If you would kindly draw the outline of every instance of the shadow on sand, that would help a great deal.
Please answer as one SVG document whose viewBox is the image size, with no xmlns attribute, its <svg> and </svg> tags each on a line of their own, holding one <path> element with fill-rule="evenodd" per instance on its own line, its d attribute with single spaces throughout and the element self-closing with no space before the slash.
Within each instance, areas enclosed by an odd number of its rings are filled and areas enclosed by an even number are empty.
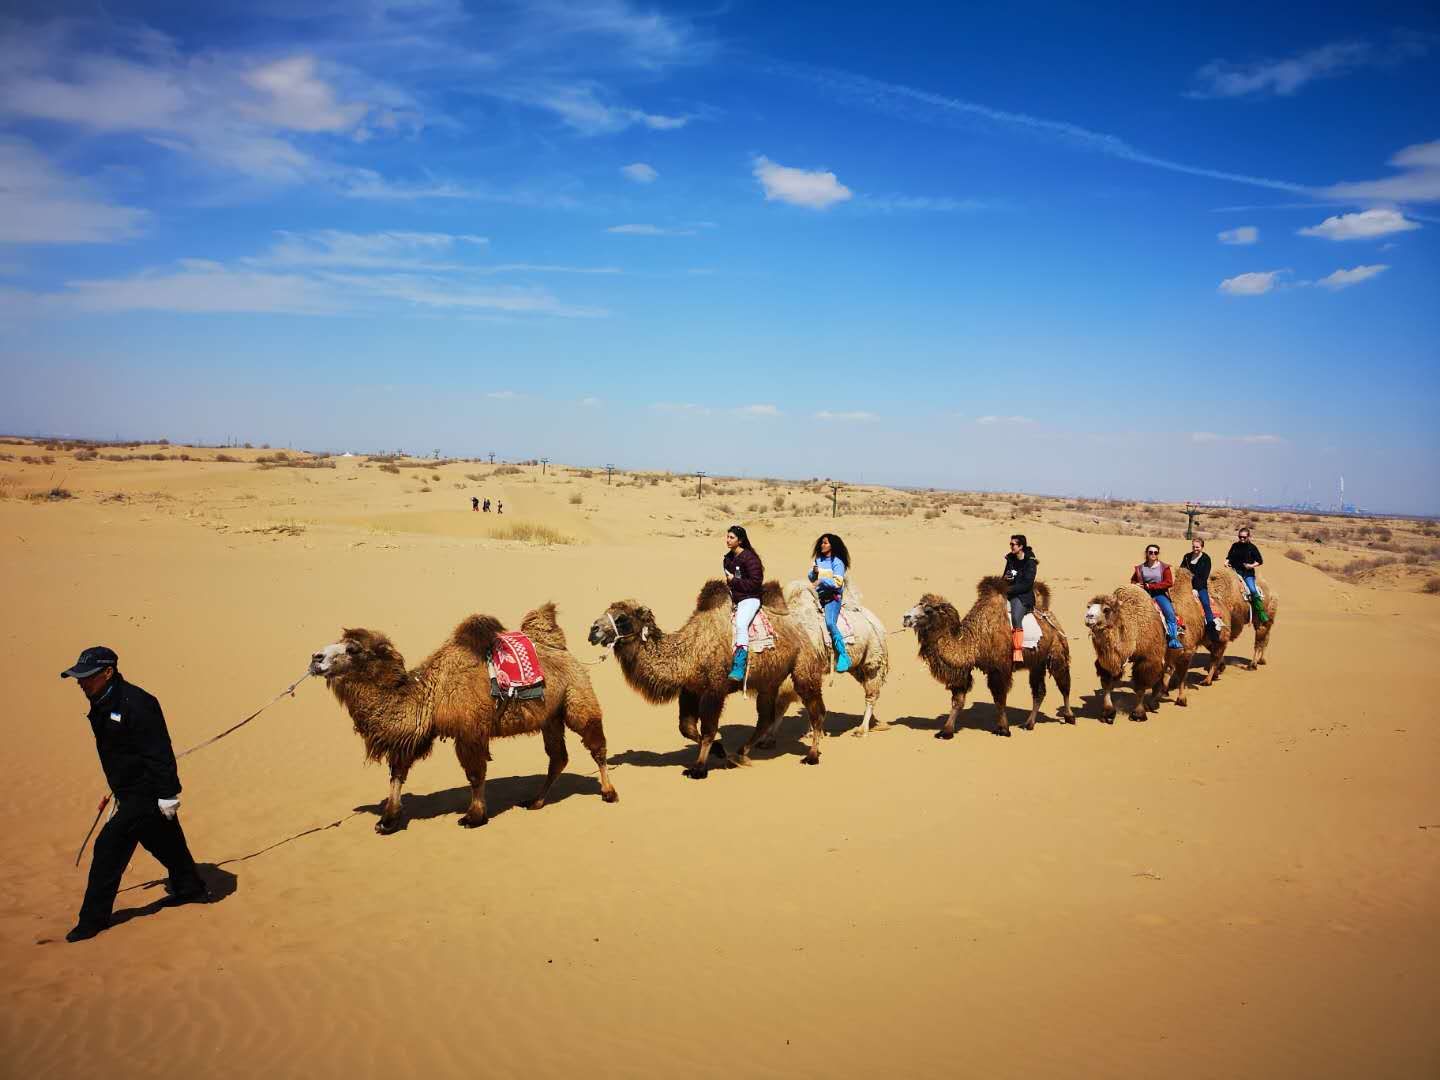
<svg viewBox="0 0 1440 1080">
<path fill-rule="evenodd" d="M 402 793 L 403 820 L 397 831 L 403 831 L 411 820 L 424 820 L 464 814 L 470 803 L 470 789 L 468 785 L 425 794 Z M 544 778 L 544 774 L 488 779 L 485 790 L 487 816 L 492 819 L 517 806 L 524 806 L 536 797 Z M 552 805 L 575 795 L 593 795 L 599 798 L 601 791 L 598 778 L 567 772 L 560 775 L 547 795 L 546 806 Z M 379 819 L 384 803 L 376 802 L 355 807 L 355 812 L 369 814 Z"/>
<path fill-rule="evenodd" d="M 173 905 L 169 892 L 168 878 L 159 878 L 130 886 L 120 891 L 121 896 L 131 892 L 161 889 L 162 893 L 144 905 L 116 910 L 111 917 L 110 930 L 133 919 L 151 916 Z M 196 870 L 209 889 L 210 899 L 206 902 L 212 904 L 219 903 L 238 891 L 238 876 L 215 863 L 197 863 Z"/>
</svg>

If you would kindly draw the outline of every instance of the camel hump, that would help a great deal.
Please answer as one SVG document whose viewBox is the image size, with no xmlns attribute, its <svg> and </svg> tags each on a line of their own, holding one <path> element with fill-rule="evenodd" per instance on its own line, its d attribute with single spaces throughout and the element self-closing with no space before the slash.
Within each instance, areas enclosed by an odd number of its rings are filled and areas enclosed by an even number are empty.
<svg viewBox="0 0 1440 1080">
<path fill-rule="evenodd" d="M 728 606 L 731 600 L 728 586 L 723 580 L 713 579 L 706 582 L 702 587 L 696 601 L 696 611 L 700 612 L 712 610 L 723 605 Z"/>
<path fill-rule="evenodd" d="M 1034 584 L 1033 589 L 1036 599 L 1036 608 L 1039 610 L 1050 610 L 1050 591 L 1047 584 L 1037 581 Z"/>
<path fill-rule="evenodd" d="M 552 602 L 548 602 L 527 613 L 521 620 L 520 629 L 536 644 L 559 650 L 568 650 L 567 641 L 563 631 L 558 625 L 556 618 L 556 605 Z"/>
<path fill-rule="evenodd" d="M 457 626 L 452 635 L 452 640 L 455 644 L 465 648 L 482 660 L 489 660 L 496 638 L 505 629 L 502 623 L 491 615 L 472 615 Z"/>
<path fill-rule="evenodd" d="M 987 596 L 994 595 L 1005 596 L 1008 589 L 1008 583 L 1004 577 L 999 575 L 992 575 L 981 578 L 977 585 L 977 598 L 983 599 Z"/>
<path fill-rule="evenodd" d="M 762 583 L 762 606 L 778 611 L 785 612 L 789 610 L 783 590 L 778 581 L 773 580 Z"/>
</svg>

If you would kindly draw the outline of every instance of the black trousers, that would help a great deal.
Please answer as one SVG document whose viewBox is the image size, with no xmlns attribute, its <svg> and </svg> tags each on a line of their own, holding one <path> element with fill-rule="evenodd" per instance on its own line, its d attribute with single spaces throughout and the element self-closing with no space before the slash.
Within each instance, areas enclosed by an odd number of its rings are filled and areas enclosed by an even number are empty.
<svg viewBox="0 0 1440 1080">
<path fill-rule="evenodd" d="M 171 892 L 179 896 L 193 896 L 203 893 L 206 887 L 198 874 L 178 819 L 167 819 L 159 810 L 155 798 L 146 796 L 131 796 L 121 800 L 117 812 L 101 829 L 95 841 L 87 888 L 77 922 L 86 926 L 108 925 L 122 878 L 137 845 L 142 846 L 163 865 L 169 873 Z"/>
</svg>

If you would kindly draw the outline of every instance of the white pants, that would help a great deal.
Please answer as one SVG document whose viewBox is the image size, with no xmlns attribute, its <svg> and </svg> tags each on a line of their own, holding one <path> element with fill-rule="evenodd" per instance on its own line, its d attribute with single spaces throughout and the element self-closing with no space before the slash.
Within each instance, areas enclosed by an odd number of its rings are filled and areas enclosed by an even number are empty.
<svg viewBox="0 0 1440 1080">
<path fill-rule="evenodd" d="M 734 616 L 734 643 L 736 647 L 748 647 L 749 629 L 761 606 L 761 601 L 756 598 L 746 598 L 737 603 Z"/>
</svg>

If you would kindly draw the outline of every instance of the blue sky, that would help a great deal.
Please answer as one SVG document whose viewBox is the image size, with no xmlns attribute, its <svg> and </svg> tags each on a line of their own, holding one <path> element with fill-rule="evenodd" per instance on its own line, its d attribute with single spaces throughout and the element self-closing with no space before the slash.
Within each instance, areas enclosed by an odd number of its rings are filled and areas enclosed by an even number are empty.
<svg viewBox="0 0 1440 1080">
<path fill-rule="evenodd" d="M 1331 501 L 1341 473 L 1353 498 L 1375 509 L 1440 512 L 1440 16 L 1431 4 L 1283 10 L 1214 4 L 1151 20 L 1045 4 L 973 13 L 943 5 L 754 4 L 659 8 L 614 1 L 474 4 L 451 0 L 272 2 L 218 14 L 190 4 L 10 4 L 0 26 L 0 429 L 482 453 L 652 467 L 1136 497 Z"/>
</svg>

